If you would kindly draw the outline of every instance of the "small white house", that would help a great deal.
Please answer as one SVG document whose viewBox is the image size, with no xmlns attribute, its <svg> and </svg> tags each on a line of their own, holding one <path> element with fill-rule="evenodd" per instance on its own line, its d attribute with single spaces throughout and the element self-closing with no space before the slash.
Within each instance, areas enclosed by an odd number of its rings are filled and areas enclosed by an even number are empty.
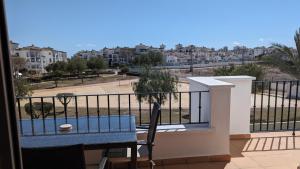
<svg viewBox="0 0 300 169">
<path fill-rule="evenodd" d="M 168 56 L 166 56 L 165 59 L 165 63 L 169 64 L 173 64 L 177 63 L 178 59 L 176 56 L 170 55 Z"/>
</svg>

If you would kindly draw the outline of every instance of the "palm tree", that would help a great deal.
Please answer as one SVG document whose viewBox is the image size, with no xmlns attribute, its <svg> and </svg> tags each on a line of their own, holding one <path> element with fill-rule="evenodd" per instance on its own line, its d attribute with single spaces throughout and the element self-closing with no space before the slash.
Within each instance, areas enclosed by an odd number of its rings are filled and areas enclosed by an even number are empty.
<svg viewBox="0 0 300 169">
<path fill-rule="evenodd" d="M 297 53 L 295 53 L 294 54 L 293 49 L 281 44 L 277 44 L 277 43 L 271 45 L 276 49 L 276 50 L 283 54 L 287 56 L 293 64 L 295 66 L 296 66 L 297 71 L 300 71 L 300 27 L 298 31 L 297 30 L 294 36 L 294 39 L 296 46 Z"/>
</svg>

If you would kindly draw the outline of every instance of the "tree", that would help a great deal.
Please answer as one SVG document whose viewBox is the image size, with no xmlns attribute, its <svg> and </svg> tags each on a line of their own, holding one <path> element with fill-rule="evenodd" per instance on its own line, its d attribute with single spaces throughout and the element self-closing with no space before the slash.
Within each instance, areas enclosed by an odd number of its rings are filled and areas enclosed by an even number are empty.
<svg viewBox="0 0 300 169">
<path fill-rule="evenodd" d="M 60 61 L 50 64 L 47 66 L 45 68 L 47 72 L 59 72 L 57 71 L 62 72 L 66 72 L 67 68 L 67 63 L 62 61 Z"/>
<path fill-rule="evenodd" d="M 99 71 L 102 69 L 106 68 L 106 65 L 104 60 L 100 57 L 96 57 L 89 59 L 87 62 L 87 67 L 92 70 L 95 71 L 99 76 Z"/>
<path fill-rule="evenodd" d="M 151 51 L 146 54 L 144 54 L 140 55 L 135 58 L 134 63 L 139 65 L 142 66 L 146 66 L 144 65 L 151 66 L 156 66 L 163 63 L 163 56 L 161 52 Z"/>
<path fill-rule="evenodd" d="M 280 44 L 276 43 L 272 45 L 277 51 L 283 54 L 288 57 L 288 59 L 292 62 L 296 69 L 299 74 L 300 72 L 300 27 L 298 31 L 297 30 L 294 36 L 294 40 L 296 45 L 296 52 L 294 52 L 292 48 L 290 48 L 285 45 Z"/>
<path fill-rule="evenodd" d="M 55 82 L 55 86 L 57 87 L 58 85 L 58 81 L 63 75 L 66 72 L 67 68 L 67 63 L 62 61 L 60 61 L 50 64 L 47 66 L 45 68 L 47 72 L 50 72 L 50 74 L 53 78 Z"/>
<path fill-rule="evenodd" d="M 174 98 L 177 99 L 177 95 L 173 92 L 177 92 L 178 78 L 177 76 L 173 76 L 167 71 L 150 70 L 150 68 L 148 67 L 144 69 L 144 70 L 140 76 L 139 82 L 138 82 L 133 85 L 133 89 L 135 94 L 136 95 L 138 100 L 142 102 L 143 100 L 148 101 L 150 100 L 152 102 L 156 101 L 162 104 L 163 104 L 166 99 L 167 99 L 168 93 L 172 93 Z"/>
<path fill-rule="evenodd" d="M 58 93 L 56 96 L 57 98 L 64 107 L 66 110 L 67 112 L 67 106 L 71 101 L 74 96 L 75 96 L 74 93 Z"/>
<path fill-rule="evenodd" d="M 120 68 L 121 73 L 124 74 L 128 73 L 129 71 L 129 69 L 127 65 L 121 65 Z"/>
<path fill-rule="evenodd" d="M 67 66 L 67 71 L 71 73 L 76 73 L 80 74 L 87 68 L 86 61 L 83 59 L 76 57 L 74 58 L 72 58 L 69 62 Z"/>
<path fill-rule="evenodd" d="M 25 79 L 19 78 L 15 78 L 14 80 L 14 84 L 15 94 L 18 98 L 19 97 L 31 96 L 33 92 L 32 93 L 32 89 L 31 87 Z"/>
<path fill-rule="evenodd" d="M 70 60 L 67 66 L 67 70 L 72 74 L 78 74 L 81 79 L 81 80 L 83 84 L 83 74 L 82 76 L 83 71 L 87 68 L 87 65 L 86 60 L 82 59 L 78 57 L 74 57 L 74 58 Z"/>
</svg>

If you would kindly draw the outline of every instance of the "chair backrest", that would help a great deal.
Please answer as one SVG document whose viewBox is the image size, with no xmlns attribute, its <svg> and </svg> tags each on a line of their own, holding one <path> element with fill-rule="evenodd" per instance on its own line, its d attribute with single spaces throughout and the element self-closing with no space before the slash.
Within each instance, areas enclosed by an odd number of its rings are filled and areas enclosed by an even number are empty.
<svg viewBox="0 0 300 169">
<path fill-rule="evenodd" d="M 49 148 L 22 148 L 23 168 L 26 169 L 85 169 L 85 160 L 84 156 L 83 145 L 74 145 L 70 146 L 59 147 Z"/>
<path fill-rule="evenodd" d="M 160 105 L 156 102 L 154 102 L 153 109 L 152 108 L 152 113 L 150 121 L 149 130 L 148 128 L 147 142 L 148 144 L 152 144 L 154 141 L 155 136 L 157 127 L 158 121 L 161 111 Z"/>
</svg>

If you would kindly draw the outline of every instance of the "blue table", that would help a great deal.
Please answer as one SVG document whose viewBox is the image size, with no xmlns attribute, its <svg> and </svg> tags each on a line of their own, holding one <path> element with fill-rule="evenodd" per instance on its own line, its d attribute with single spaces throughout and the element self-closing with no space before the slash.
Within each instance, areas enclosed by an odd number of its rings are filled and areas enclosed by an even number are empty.
<svg viewBox="0 0 300 169">
<path fill-rule="evenodd" d="M 66 119 L 62 118 L 58 118 L 54 120 L 53 118 L 44 119 L 26 120 L 21 120 L 19 125 L 22 126 L 21 137 L 20 141 L 23 148 L 55 147 L 62 146 L 72 145 L 77 144 L 83 144 L 86 150 L 92 150 L 98 149 L 121 148 L 131 148 L 131 158 L 132 168 L 136 168 L 137 152 L 137 140 L 136 133 L 135 116 L 127 116 L 104 116 L 98 117 L 98 116 L 74 118 L 70 118 Z M 69 132 L 62 132 L 58 129 L 60 124 L 64 124 L 66 122 L 73 125 L 73 129 Z"/>
</svg>

